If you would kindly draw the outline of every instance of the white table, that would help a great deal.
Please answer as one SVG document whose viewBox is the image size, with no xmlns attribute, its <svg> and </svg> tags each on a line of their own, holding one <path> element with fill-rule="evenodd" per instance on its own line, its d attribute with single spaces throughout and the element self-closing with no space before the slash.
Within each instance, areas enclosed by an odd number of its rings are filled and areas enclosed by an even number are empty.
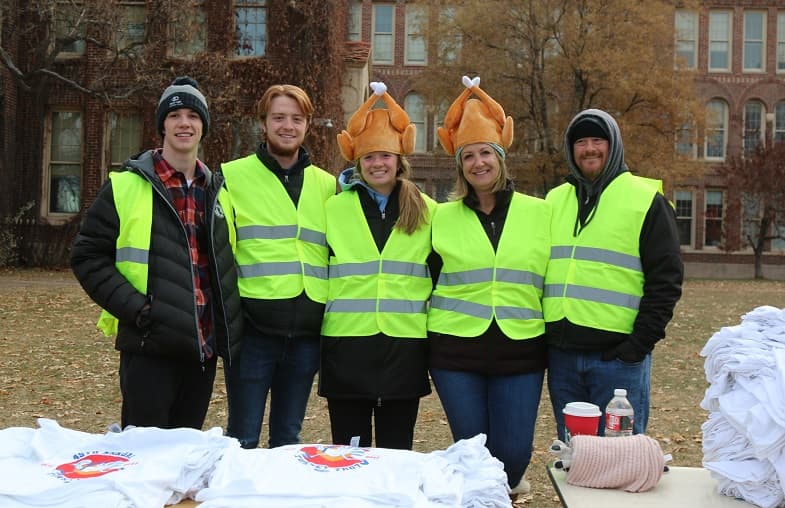
<svg viewBox="0 0 785 508">
<path fill-rule="evenodd" d="M 709 471 L 702 468 L 670 466 L 668 472 L 664 473 L 656 487 L 646 492 L 632 493 L 617 489 L 600 489 L 581 487 L 568 484 L 566 480 L 566 472 L 548 465 L 547 470 L 552 483 L 564 507 L 569 508 L 596 508 L 606 506 L 633 506 L 637 508 L 661 507 L 674 508 L 746 508 L 755 506 L 744 501 L 721 495 L 716 492 L 716 481 L 710 475 Z"/>
</svg>

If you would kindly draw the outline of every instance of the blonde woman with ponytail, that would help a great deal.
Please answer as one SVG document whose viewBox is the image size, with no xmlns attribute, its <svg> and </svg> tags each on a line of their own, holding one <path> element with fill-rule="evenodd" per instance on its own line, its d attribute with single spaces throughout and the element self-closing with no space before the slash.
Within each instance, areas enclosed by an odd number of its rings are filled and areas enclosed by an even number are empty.
<svg viewBox="0 0 785 508">
<path fill-rule="evenodd" d="M 428 264 L 431 254 L 431 219 L 437 203 L 422 193 L 410 179 L 412 170 L 405 156 L 413 150 L 415 129 L 404 110 L 387 93 L 384 83 L 371 83 L 374 93 L 352 117 L 338 139 L 343 157 L 356 165 L 338 176 L 342 192 L 328 200 L 326 207 L 326 240 L 330 250 L 328 296 L 322 331 L 319 395 L 327 398 L 333 444 L 350 444 L 352 437 L 359 436 L 359 446 L 411 450 L 420 397 L 431 392 L 427 369 L 427 305 L 433 285 Z M 380 98 L 388 108 L 371 109 Z"/>
</svg>

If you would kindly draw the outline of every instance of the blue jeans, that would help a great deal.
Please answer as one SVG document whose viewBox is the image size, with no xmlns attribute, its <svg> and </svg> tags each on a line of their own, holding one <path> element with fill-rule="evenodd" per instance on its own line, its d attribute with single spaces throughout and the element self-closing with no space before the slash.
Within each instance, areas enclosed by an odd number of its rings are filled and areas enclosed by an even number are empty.
<svg viewBox="0 0 785 508">
<path fill-rule="evenodd" d="M 253 331 L 244 334 L 239 361 L 230 367 L 225 365 L 225 378 L 227 391 L 228 413 L 227 435 L 238 439 L 244 449 L 258 447 L 268 392 L 270 395 L 269 436 L 269 447 L 298 443 L 299 436 L 314 378 L 318 369 L 320 349 L 318 337 L 305 339 L 289 339 L 282 337 L 263 336 Z"/>
<path fill-rule="evenodd" d="M 548 351 L 548 387 L 552 406 L 557 425 L 557 432 L 560 440 L 564 440 L 564 417 L 562 411 L 567 403 L 577 401 L 589 402 L 597 405 L 603 413 L 599 428 L 599 435 L 604 435 L 605 426 L 604 417 L 605 408 L 612 397 L 615 388 L 623 388 L 627 390 L 627 397 L 634 409 L 634 426 L 632 431 L 636 434 L 645 433 L 649 414 L 650 392 L 651 354 L 647 355 L 645 359 L 636 363 L 628 363 L 618 359 L 607 361 L 601 359 L 601 352 L 591 352 L 569 351 L 551 347 Z"/>
<path fill-rule="evenodd" d="M 523 476 L 531 459 L 536 418 L 545 374 L 541 372 L 503 376 L 491 376 L 475 373 L 431 368 L 431 376 L 444 409 L 455 441 L 470 438 L 480 433 L 487 434 L 486 446 L 492 455 L 502 462 L 511 488 L 515 487 Z"/>
</svg>

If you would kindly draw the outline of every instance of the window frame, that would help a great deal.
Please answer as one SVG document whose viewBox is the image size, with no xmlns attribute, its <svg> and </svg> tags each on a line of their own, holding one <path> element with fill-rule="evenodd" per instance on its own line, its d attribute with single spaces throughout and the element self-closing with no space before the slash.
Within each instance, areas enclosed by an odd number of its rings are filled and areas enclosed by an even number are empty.
<svg viewBox="0 0 785 508">
<path fill-rule="evenodd" d="M 61 9 L 78 8 L 84 7 L 84 3 L 80 1 L 76 1 L 56 0 L 54 7 L 55 9 L 53 19 L 52 18 L 54 37 L 54 45 L 57 46 L 59 41 L 64 38 L 59 36 L 61 32 L 60 22 L 66 23 L 68 20 L 60 17 Z M 55 57 L 56 60 L 77 59 L 85 56 L 87 48 L 86 31 L 85 26 L 74 35 L 81 35 L 81 37 L 70 43 L 69 46 L 75 45 L 78 48 L 74 51 L 65 49 L 58 51 Z"/>
<path fill-rule="evenodd" d="M 765 142 L 765 130 L 766 108 L 762 101 L 756 99 L 752 99 L 745 102 L 743 110 L 742 147 L 742 154 L 747 155 L 752 154 L 760 144 Z M 750 115 L 749 106 L 757 106 L 759 109 L 758 113 L 759 117 L 757 123 L 753 128 L 748 117 Z M 753 139 L 752 135 L 757 142 L 753 145 L 748 145 L 748 142 Z"/>
<path fill-rule="evenodd" d="M 140 152 L 143 148 L 144 115 L 140 112 L 135 110 L 124 110 L 120 111 L 110 111 L 105 117 L 104 140 L 104 161 L 102 165 L 102 180 L 106 179 L 108 172 L 115 171 L 121 169 L 124 161 L 131 156 Z M 116 118 L 115 125 L 124 119 L 129 119 L 134 117 L 138 118 L 138 142 L 135 147 L 131 147 L 133 143 L 127 143 L 129 147 L 122 147 L 118 154 L 121 158 L 113 160 L 112 154 L 114 142 L 116 138 L 113 126 L 113 118 Z"/>
<path fill-rule="evenodd" d="M 674 45 L 674 52 L 675 64 L 677 68 L 690 69 L 697 69 L 698 47 L 698 32 L 699 22 L 698 13 L 694 11 L 685 9 L 677 9 L 675 14 L 674 29 L 674 34 L 675 38 Z M 679 64 L 680 53 L 679 48 L 680 44 L 689 44 L 692 46 L 691 55 L 686 63 Z M 686 34 L 678 22 L 680 17 L 688 19 L 692 33 Z M 683 37 L 687 35 L 690 37 Z"/>
<path fill-rule="evenodd" d="M 185 60 L 190 60 L 207 49 L 207 45 L 208 33 L 207 28 L 208 16 L 205 6 L 205 0 L 191 0 L 189 9 L 178 9 L 172 13 L 176 16 L 169 20 L 168 28 L 169 40 L 169 44 L 167 44 L 167 56 L 174 59 Z M 189 35 L 188 40 L 181 44 L 176 43 L 183 38 L 177 36 L 175 26 L 181 22 L 192 24 L 187 31 Z M 188 47 L 181 47 L 187 45 Z"/>
<path fill-rule="evenodd" d="M 55 222 L 67 220 L 79 213 L 81 206 L 84 170 L 85 131 L 84 124 L 84 112 L 78 109 L 54 107 L 47 112 L 44 123 L 43 156 L 43 168 L 41 210 L 41 216 Z M 53 150 L 55 114 L 79 114 L 79 160 L 62 160 L 52 161 Z M 52 211 L 53 165 L 78 166 L 78 193 L 76 199 L 76 209 L 72 211 Z"/>
<path fill-rule="evenodd" d="M 720 129 L 712 127 L 711 119 L 707 118 L 705 135 L 704 139 L 703 158 L 708 161 L 724 161 L 726 157 L 727 153 L 728 127 L 729 115 L 729 105 L 724 99 L 717 98 L 710 100 L 707 104 L 707 113 L 711 114 L 711 104 L 718 104 L 722 106 L 722 114 L 723 116 Z M 717 131 L 722 130 L 722 154 L 719 156 L 708 155 L 709 146 L 710 132 Z"/>
<path fill-rule="evenodd" d="M 415 92 L 410 92 L 403 98 L 404 110 L 408 113 L 411 123 L 415 125 L 416 131 L 415 144 L 413 153 L 423 153 L 427 152 L 428 116 L 425 99 L 422 95 Z M 419 104 L 413 104 L 412 101 L 419 101 Z"/>
<path fill-rule="evenodd" d="M 696 208 L 695 192 L 691 189 L 674 189 L 673 194 L 674 211 L 676 216 L 677 226 L 680 242 L 680 246 L 686 248 L 695 248 L 695 206 Z M 680 193 L 688 194 L 690 203 L 689 206 L 689 215 L 679 215 L 679 202 L 684 200 L 680 200 L 678 194 Z M 681 229 L 680 224 L 686 221 L 689 221 L 689 239 L 688 243 L 682 243 Z"/>
<path fill-rule="evenodd" d="M 721 249 L 723 242 L 723 231 L 726 208 L 725 203 L 726 196 L 724 191 L 720 189 L 706 189 L 704 192 L 704 215 L 703 220 L 704 224 L 703 245 L 704 248 L 715 249 Z M 710 216 L 709 212 L 708 212 L 710 204 L 708 199 L 710 194 L 714 194 L 717 193 L 720 195 L 720 212 L 719 217 Z M 716 244 L 709 244 L 707 243 L 710 221 L 718 223 L 719 239 Z"/>
<path fill-rule="evenodd" d="M 393 65 L 395 60 L 395 56 L 396 4 L 392 3 L 374 3 L 372 15 L 372 65 Z M 377 30 L 377 21 L 379 18 L 379 14 L 382 9 L 390 9 L 390 32 L 381 32 Z M 390 55 L 389 59 L 380 59 L 377 49 L 377 40 L 383 36 L 389 39 L 390 48 L 389 51 Z"/>
<path fill-rule="evenodd" d="M 128 51 L 135 52 L 140 51 L 146 40 L 146 34 L 148 25 L 147 2 L 144 0 L 117 0 L 118 7 L 123 9 L 121 20 L 123 29 L 116 32 L 116 41 L 117 49 L 122 52 Z M 132 38 L 125 35 L 133 31 L 129 28 L 135 19 L 130 15 L 133 8 L 140 9 L 142 13 L 141 20 L 141 28 L 142 26 L 141 36 Z"/>
<path fill-rule="evenodd" d="M 348 4 L 347 19 L 347 41 L 362 41 L 362 0 L 350 0 Z"/>
<path fill-rule="evenodd" d="M 778 74 L 785 73 L 785 10 L 780 10 L 777 14 L 777 28 L 775 56 L 775 72 Z"/>
<path fill-rule="evenodd" d="M 708 47 L 707 56 L 708 60 L 707 65 L 708 72 L 730 72 L 732 64 L 733 44 L 732 38 L 733 36 L 733 12 L 729 10 L 710 10 L 709 15 L 708 42 Z M 716 67 L 712 66 L 712 45 L 716 43 L 725 43 L 727 46 L 724 52 L 726 62 L 724 67 Z M 724 23 L 727 34 L 727 39 L 713 39 L 713 31 L 715 27 L 714 15 L 723 15 L 727 16 L 727 23 Z"/>
<path fill-rule="evenodd" d="M 235 46 L 232 52 L 232 57 L 237 59 L 266 57 L 269 39 L 268 20 L 268 2 L 265 0 L 234 0 L 233 12 L 235 35 Z M 249 22 L 248 16 L 246 16 L 245 22 L 242 26 L 263 26 L 263 37 L 259 41 L 255 38 L 256 32 L 253 33 L 254 37 L 248 38 L 241 38 L 240 34 L 241 19 L 240 14 L 241 11 L 254 12 L 261 13 L 262 22 L 255 19 L 253 23 Z M 253 53 L 242 53 L 240 50 L 245 47 L 245 43 L 241 45 L 241 39 L 245 41 L 249 39 Z M 260 42 L 262 46 L 258 52 L 254 45 L 255 42 Z M 254 9 L 257 11 L 250 11 Z"/>
<path fill-rule="evenodd" d="M 426 5 L 406 3 L 405 6 L 405 17 L 404 58 L 404 64 L 414 66 L 426 66 L 428 62 L 427 40 L 424 29 L 428 14 L 428 9 Z M 413 45 L 421 46 L 419 50 L 422 56 L 420 59 L 412 60 L 411 54 Z"/>
<path fill-rule="evenodd" d="M 742 72 L 749 73 L 763 73 L 766 69 L 767 15 L 766 11 L 756 10 L 745 10 L 743 14 L 742 66 Z M 760 14 L 761 18 L 760 28 L 761 32 L 761 39 L 748 39 L 747 27 L 748 16 Z M 749 67 L 747 60 L 748 44 L 758 44 L 760 47 L 760 67 Z"/>
</svg>

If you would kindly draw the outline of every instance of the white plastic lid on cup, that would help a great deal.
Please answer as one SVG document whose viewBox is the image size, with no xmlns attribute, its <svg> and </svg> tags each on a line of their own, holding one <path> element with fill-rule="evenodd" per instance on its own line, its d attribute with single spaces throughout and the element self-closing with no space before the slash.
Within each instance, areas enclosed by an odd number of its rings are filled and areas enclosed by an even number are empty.
<svg viewBox="0 0 785 508">
<path fill-rule="evenodd" d="M 602 414 L 599 407 L 594 404 L 586 402 L 569 402 L 563 409 L 563 413 L 574 416 L 585 417 L 596 417 Z"/>
</svg>

